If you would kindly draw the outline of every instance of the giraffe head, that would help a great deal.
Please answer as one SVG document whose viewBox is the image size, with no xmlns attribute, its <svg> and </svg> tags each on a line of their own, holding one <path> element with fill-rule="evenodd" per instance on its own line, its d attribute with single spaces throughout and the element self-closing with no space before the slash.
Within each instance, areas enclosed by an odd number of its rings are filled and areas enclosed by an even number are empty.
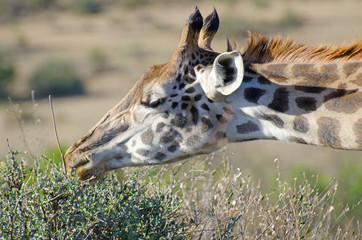
<svg viewBox="0 0 362 240">
<path fill-rule="evenodd" d="M 197 7 L 187 20 L 177 49 L 168 63 L 151 67 L 143 74 L 141 78 L 117 106 L 112 108 L 84 137 L 69 148 L 65 156 L 66 166 L 68 173 L 75 168 L 81 179 L 99 178 L 108 171 L 127 166 L 135 166 L 157 164 L 171 162 L 216 150 L 228 142 L 225 134 L 227 125 L 234 114 L 228 103 L 228 98 L 241 84 L 244 73 L 242 56 L 239 51 L 228 52 L 220 54 L 212 50 L 210 46 L 219 24 L 219 20 L 215 10 L 204 21 Z"/>
</svg>

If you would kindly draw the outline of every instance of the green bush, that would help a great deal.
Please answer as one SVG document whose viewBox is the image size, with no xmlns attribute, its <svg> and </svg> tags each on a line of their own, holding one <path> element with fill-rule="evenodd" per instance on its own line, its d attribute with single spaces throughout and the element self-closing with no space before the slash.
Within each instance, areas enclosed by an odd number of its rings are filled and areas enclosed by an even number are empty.
<svg viewBox="0 0 362 240">
<path fill-rule="evenodd" d="M 298 15 L 291 10 L 292 9 L 287 9 L 282 16 L 279 22 L 281 27 L 288 28 L 293 28 L 302 26 L 303 22 L 303 18 Z"/>
<path fill-rule="evenodd" d="M 74 68 L 69 62 L 62 60 L 50 60 L 38 67 L 33 75 L 29 81 L 31 90 L 35 90 L 35 93 L 38 98 L 46 97 L 50 94 L 54 96 L 62 96 L 82 94 L 85 92 L 83 83 L 80 77 L 76 72 Z"/>
<path fill-rule="evenodd" d="M 26 14 L 34 12 L 38 12 L 42 10 L 57 6 L 57 0 L 28 0 L 24 1 L 4 0 L 0 0 L 0 18 L 1 16 L 10 17 L 17 17 Z"/>
<path fill-rule="evenodd" d="M 75 7 L 79 12 L 87 14 L 95 14 L 100 13 L 103 9 L 104 2 L 101 0 L 76 0 L 75 2 L 74 0 Z"/>
<path fill-rule="evenodd" d="M 89 53 L 89 59 L 92 66 L 94 72 L 101 72 L 105 71 L 109 67 L 108 63 L 108 59 L 106 53 L 100 48 L 92 48 Z"/>
<path fill-rule="evenodd" d="M 15 153 L 12 153 L 6 162 L 2 162 L 0 174 L 0 235 L 2 239 L 184 239 L 188 236 L 183 233 L 184 225 L 182 221 L 176 221 L 176 217 L 179 217 L 180 200 L 171 194 L 160 191 L 149 191 L 149 186 L 143 186 L 134 178 L 121 183 L 113 174 L 108 178 L 94 183 L 80 182 L 72 177 L 65 176 L 58 165 L 49 161 L 43 171 L 35 169 L 26 169 L 23 164 L 15 159 Z"/>
<path fill-rule="evenodd" d="M 5 98 L 8 94 L 9 87 L 14 80 L 15 78 L 15 67 L 7 55 L 0 49 L 0 99 Z"/>
</svg>

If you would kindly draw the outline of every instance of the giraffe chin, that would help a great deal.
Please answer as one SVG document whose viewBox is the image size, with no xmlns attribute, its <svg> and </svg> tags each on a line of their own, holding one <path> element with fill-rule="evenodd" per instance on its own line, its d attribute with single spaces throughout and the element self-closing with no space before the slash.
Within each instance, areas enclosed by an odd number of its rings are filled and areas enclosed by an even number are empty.
<svg viewBox="0 0 362 240">
<path fill-rule="evenodd" d="M 105 173 L 106 172 L 105 167 L 100 164 L 96 165 L 95 167 L 93 163 L 92 165 L 92 161 L 89 156 L 78 156 L 74 154 L 66 153 L 65 158 L 65 164 L 66 172 L 68 175 L 72 174 L 73 170 L 75 170 L 78 175 L 80 180 L 86 181 L 90 181 L 100 179 Z"/>
<path fill-rule="evenodd" d="M 92 181 L 97 180 L 103 177 L 107 171 L 104 166 L 100 165 L 98 166 L 93 166 L 92 168 L 88 168 L 84 166 L 78 167 L 76 170 L 77 173 L 79 177 L 79 180 L 84 181 Z"/>
</svg>

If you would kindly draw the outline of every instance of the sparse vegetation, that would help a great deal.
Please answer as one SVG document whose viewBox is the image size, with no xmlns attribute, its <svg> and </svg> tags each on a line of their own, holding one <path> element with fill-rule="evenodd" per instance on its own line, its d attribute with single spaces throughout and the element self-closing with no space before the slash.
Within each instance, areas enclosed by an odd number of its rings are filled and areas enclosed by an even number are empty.
<svg viewBox="0 0 362 240">
<path fill-rule="evenodd" d="M 0 0 L 0 16 L 7 17 L 7 18 L 12 17 L 18 17 L 27 13 L 34 12 L 35 12 L 53 7 L 57 5 L 57 0 L 38 0 L 18 1 Z"/>
<path fill-rule="evenodd" d="M 325 188 L 320 190 L 305 178 L 288 183 L 276 178 L 276 188 L 268 193 L 262 193 L 259 186 L 254 184 L 249 177 L 243 175 L 240 170 L 232 171 L 227 159 L 221 160 L 221 165 L 215 166 L 210 159 L 187 162 L 157 167 L 126 169 L 117 173 L 113 172 L 98 182 L 79 182 L 75 177 L 63 175 L 60 165 L 45 157 L 36 161 L 34 168 L 26 168 L 21 162 L 19 153 L 11 151 L 6 161 L 1 162 L 0 179 L 0 204 L 2 211 L 0 218 L 0 235 L 5 239 L 34 238 L 67 239 L 108 239 L 112 238 L 133 239 L 296 239 L 361 239 L 360 222 L 345 218 L 347 210 L 336 218 L 334 197 L 337 191 L 337 183 L 331 179 Z"/>
<path fill-rule="evenodd" d="M 74 68 L 69 62 L 62 60 L 50 60 L 38 67 L 38 68 L 30 79 L 29 82 L 31 90 L 35 90 L 35 93 L 38 99 L 39 98 L 47 97 L 49 94 L 57 97 L 62 96 L 72 95 L 83 94 L 85 91 L 83 83 L 81 79 Z"/>
<path fill-rule="evenodd" d="M 295 13 L 290 9 L 287 9 L 284 13 L 280 20 L 280 26 L 286 28 L 290 28 L 299 27 L 303 24 L 303 20 L 302 17 L 301 17 Z"/>
<path fill-rule="evenodd" d="M 74 5 L 77 10 L 82 13 L 89 14 L 95 14 L 99 13 L 103 10 L 104 6 L 104 2 L 101 0 L 76 0 L 78 1 L 74 1 Z"/>
<path fill-rule="evenodd" d="M 10 85 L 14 82 L 15 78 L 15 67 L 10 58 L 1 48 L 0 51 L 0 99 L 6 98 L 9 93 L 9 89 Z"/>
<path fill-rule="evenodd" d="M 101 48 L 95 47 L 97 48 L 92 48 L 89 53 L 89 59 L 92 66 L 94 72 L 100 72 L 105 71 L 108 67 L 108 59 L 106 54 Z"/>
<path fill-rule="evenodd" d="M 270 3 L 268 0 L 253 0 L 253 3 L 256 7 L 261 8 L 265 8 L 269 7 Z"/>
<path fill-rule="evenodd" d="M 340 171 L 335 175 L 339 182 L 339 189 L 335 195 L 335 202 L 339 203 L 335 207 L 337 212 L 341 212 L 345 210 L 346 205 L 352 208 L 348 211 L 347 216 L 353 217 L 353 216 L 357 219 L 362 219 L 362 212 L 360 211 L 362 200 L 361 196 L 362 190 L 362 175 L 360 171 L 362 164 L 357 162 L 350 161 L 340 162 Z M 289 173 L 291 181 L 296 175 L 302 175 L 304 179 L 307 179 L 309 183 L 315 186 L 318 191 L 322 191 L 324 189 L 329 185 L 331 180 L 327 177 L 322 175 L 318 175 L 315 171 L 307 167 L 300 167 L 295 169 Z M 301 179 L 297 179 L 296 184 L 299 185 L 303 184 Z"/>
</svg>

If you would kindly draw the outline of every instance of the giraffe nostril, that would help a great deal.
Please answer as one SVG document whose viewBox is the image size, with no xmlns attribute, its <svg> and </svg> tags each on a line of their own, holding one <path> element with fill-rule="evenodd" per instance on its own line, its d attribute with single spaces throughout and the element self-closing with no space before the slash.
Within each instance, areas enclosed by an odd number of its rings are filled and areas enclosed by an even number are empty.
<svg viewBox="0 0 362 240">
<path fill-rule="evenodd" d="M 127 129 L 128 131 L 129 125 L 127 124 L 123 124 L 119 127 L 119 131 L 121 132 L 125 132 Z"/>
</svg>

